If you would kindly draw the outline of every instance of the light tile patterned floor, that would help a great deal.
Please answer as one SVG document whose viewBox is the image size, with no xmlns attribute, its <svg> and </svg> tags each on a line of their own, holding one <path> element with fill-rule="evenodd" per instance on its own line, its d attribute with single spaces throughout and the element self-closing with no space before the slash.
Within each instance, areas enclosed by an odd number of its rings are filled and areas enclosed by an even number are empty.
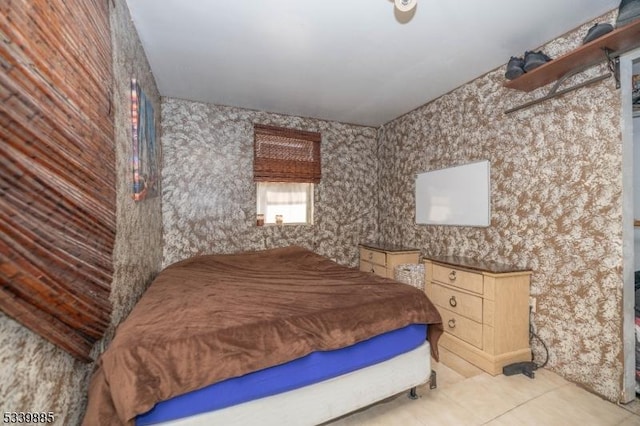
<svg viewBox="0 0 640 426">
<path fill-rule="evenodd" d="M 431 363 L 437 374 L 438 388 L 430 391 L 427 385 L 418 388 L 419 400 L 413 401 L 403 395 L 394 397 L 329 423 L 330 426 L 347 426 L 358 425 L 387 426 L 391 425 L 414 426 L 440 425 L 465 426 L 485 425 L 494 426 L 532 425 L 539 426 L 596 426 L 640 426 L 640 401 L 622 406 L 611 403 L 565 380 L 547 369 L 536 370 L 535 380 L 522 375 L 512 376 L 490 376 L 445 350 L 441 355 L 441 363 Z"/>
</svg>

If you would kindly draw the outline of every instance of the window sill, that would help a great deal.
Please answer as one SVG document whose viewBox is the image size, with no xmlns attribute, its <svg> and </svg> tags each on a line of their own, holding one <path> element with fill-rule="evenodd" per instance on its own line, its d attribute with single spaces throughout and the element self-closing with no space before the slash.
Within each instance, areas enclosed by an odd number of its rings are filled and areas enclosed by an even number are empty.
<svg viewBox="0 0 640 426">
<path fill-rule="evenodd" d="M 270 223 L 265 223 L 264 225 L 258 226 L 256 225 L 257 228 L 278 227 L 282 227 L 301 226 L 313 226 L 313 224 L 311 223 L 285 223 L 278 225 L 280 224 Z"/>
</svg>

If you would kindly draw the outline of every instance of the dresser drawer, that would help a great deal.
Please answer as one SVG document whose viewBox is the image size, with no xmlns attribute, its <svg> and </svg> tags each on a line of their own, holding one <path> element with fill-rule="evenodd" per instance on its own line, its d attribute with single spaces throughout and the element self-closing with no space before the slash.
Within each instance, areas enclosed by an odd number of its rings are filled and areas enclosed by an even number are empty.
<svg viewBox="0 0 640 426">
<path fill-rule="evenodd" d="M 450 311 L 458 314 L 475 321 L 481 323 L 483 319 L 483 300 L 481 297 L 458 291 L 452 289 L 435 283 L 429 286 L 428 295 L 432 302 L 440 306 L 444 307 Z"/>
<path fill-rule="evenodd" d="M 483 274 L 474 273 L 447 267 L 437 264 L 433 264 L 433 279 L 442 283 L 479 294 L 483 294 Z"/>
<path fill-rule="evenodd" d="M 442 317 L 444 330 L 454 336 L 480 349 L 483 349 L 483 329 L 482 324 L 469 319 L 463 316 L 453 312 L 441 306 L 437 305 L 438 310 Z"/>
<path fill-rule="evenodd" d="M 381 265 L 376 264 L 361 260 L 360 263 L 360 271 L 368 272 L 383 277 L 387 277 L 387 268 Z"/>
<path fill-rule="evenodd" d="M 386 255 L 384 252 L 380 252 L 361 247 L 360 250 L 360 257 L 361 261 L 365 261 L 371 263 L 377 264 L 386 267 Z"/>
</svg>

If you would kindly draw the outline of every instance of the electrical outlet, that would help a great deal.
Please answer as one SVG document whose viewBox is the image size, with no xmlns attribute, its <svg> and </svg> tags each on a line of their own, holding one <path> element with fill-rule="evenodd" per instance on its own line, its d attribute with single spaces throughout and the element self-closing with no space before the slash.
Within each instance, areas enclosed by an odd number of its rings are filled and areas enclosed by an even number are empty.
<svg viewBox="0 0 640 426">
<path fill-rule="evenodd" d="M 532 313 L 535 313 L 537 308 L 537 300 L 535 297 L 531 296 L 529 298 L 529 304 Z"/>
</svg>

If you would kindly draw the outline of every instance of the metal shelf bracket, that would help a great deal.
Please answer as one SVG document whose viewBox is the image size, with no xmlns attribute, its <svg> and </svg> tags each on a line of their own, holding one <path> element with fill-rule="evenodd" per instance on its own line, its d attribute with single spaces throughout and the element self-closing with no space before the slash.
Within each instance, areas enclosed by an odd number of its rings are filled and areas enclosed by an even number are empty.
<svg viewBox="0 0 640 426">
<path fill-rule="evenodd" d="M 616 89 L 620 89 L 621 85 L 620 84 L 620 65 L 619 54 L 616 54 L 609 49 L 604 47 L 604 51 L 609 69 L 614 76 L 616 83 Z"/>
</svg>

